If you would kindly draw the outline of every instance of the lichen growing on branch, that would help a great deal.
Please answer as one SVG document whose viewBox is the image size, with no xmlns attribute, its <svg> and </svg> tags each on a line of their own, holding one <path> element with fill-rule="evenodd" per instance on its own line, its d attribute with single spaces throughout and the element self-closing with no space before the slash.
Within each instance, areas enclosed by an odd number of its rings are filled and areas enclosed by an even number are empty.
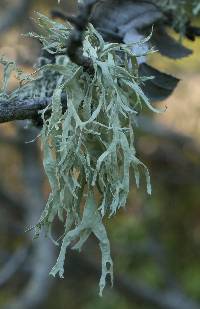
<svg viewBox="0 0 200 309">
<path fill-rule="evenodd" d="M 88 71 L 70 61 L 66 54 L 56 56 L 56 63 L 44 65 L 40 70 L 59 74 L 52 98 L 52 104 L 42 112 L 43 126 L 41 137 L 44 155 L 44 166 L 52 190 L 43 213 L 36 227 L 36 236 L 40 233 L 41 227 L 45 229 L 50 236 L 56 218 L 63 222 L 64 230 L 61 239 L 61 250 L 56 264 L 50 274 L 63 276 L 65 255 L 68 247 L 80 250 L 87 239 L 92 233 L 97 237 L 102 255 L 102 275 L 100 281 L 100 294 L 102 294 L 108 273 L 112 279 L 112 260 L 110 254 L 110 246 L 106 231 L 102 221 L 105 215 L 110 217 L 116 213 L 118 209 L 125 206 L 130 188 L 130 173 L 134 173 L 137 187 L 139 187 L 141 174 L 145 174 L 147 186 L 147 192 L 151 194 L 151 189 L 149 173 L 146 167 L 137 157 L 134 142 L 135 117 L 145 105 L 154 112 L 159 112 L 150 103 L 139 87 L 143 80 L 138 76 L 136 55 L 131 52 L 129 47 L 123 44 L 113 43 L 105 43 L 101 36 L 90 24 L 84 36 L 83 49 L 84 55 L 92 60 L 93 72 Z M 39 37 L 44 44 L 44 48 L 51 54 L 63 50 L 66 36 L 70 33 L 70 26 L 58 24 L 39 14 L 39 23 L 42 27 L 44 35 Z M 65 96 L 67 100 L 67 109 L 63 112 L 62 101 Z M 49 112 L 51 108 L 50 117 L 46 117 Z"/>
</svg>

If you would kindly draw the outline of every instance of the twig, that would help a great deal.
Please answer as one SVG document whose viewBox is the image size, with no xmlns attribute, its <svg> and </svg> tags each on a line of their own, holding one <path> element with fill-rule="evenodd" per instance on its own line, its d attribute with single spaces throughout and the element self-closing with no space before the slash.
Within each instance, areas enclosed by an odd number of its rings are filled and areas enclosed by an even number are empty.
<svg viewBox="0 0 200 309">
<path fill-rule="evenodd" d="M 60 18 L 68 21 L 74 25 L 74 28 L 67 42 L 67 54 L 72 62 L 76 63 L 77 65 L 81 66 L 86 70 L 93 72 L 93 65 L 91 59 L 83 55 L 82 47 L 83 41 L 83 36 L 88 24 L 92 9 L 97 0 L 89 0 L 84 3 L 85 4 L 80 4 L 79 7 L 79 12 L 76 16 L 66 15 L 61 12 L 56 10 L 52 11 L 52 17 L 56 18 Z"/>
<path fill-rule="evenodd" d="M 0 123 L 3 123 L 11 121 L 20 120 L 33 119 L 38 116 L 38 111 L 43 109 L 48 106 L 51 102 L 51 98 L 45 97 L 47 98 L 39 99 L 15 100 L 0 101 Z"/>
</svg>

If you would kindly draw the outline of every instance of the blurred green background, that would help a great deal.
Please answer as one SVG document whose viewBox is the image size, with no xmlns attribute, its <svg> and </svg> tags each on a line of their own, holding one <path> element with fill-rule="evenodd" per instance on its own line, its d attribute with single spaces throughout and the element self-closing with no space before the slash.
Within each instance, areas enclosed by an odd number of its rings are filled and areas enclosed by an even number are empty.
<svg viewBox="0 0 200 309">
<path fill-rule="evenodd" d="M 139 155 L 149 168 L 152 177 L 153 193 L 151 197 L 146 196 L 145 190 L 132 188 L 127 207 L 119 212 L 114 218 L 107 219 L 106 224 L 111 244 L 115 277 L 113 288 L 107 287 L 102 298 L 98 297 L 98 283 L 100 272 L 100 258 L 96 239 L 90 239 L 80 255 L 70 251 L 66 260 L 65 279 L 49 278 L 48 273 L 56 260 L 58 249 L 46 239 L 32 240 L 31 232 L 25 233 L 25 229 L 36 222 L 48 196 L 49 188 L 42 167 L 39 141 L 28 143 L 37 136 L 38 132 L 25 123 L 0 125 L 0 304 L 1 308 L 20 309 L 27 308 L 86 309 L 127 309 L 176 308 L 185 309 L 200 308 L 200 148 L 199 144 L 200 138 L 200 39 L 194 43 L 184 42 L 194 49 L 194 54 L 186 59 L 179 61 L 172 61 L 155 54 L 150 57 L 149 62 L 159 69 L 173 74 L 182 80 L 173 95 L 161 105 L 167 105 L 167 111 L 159 116 L 146 115 L 141 127 L 137 129 L 136 140 Z M 36 30 L 33 19 L 35 10 L 50 15 L 51 8 L 58 7 L 57 1 L 29 1 L 28 5 L 20 9 L 19 18 L 5 28 L 1 27 L 1 21 L 8 21 L 7 12 L 20 5 L 20 1 L 1 1 L 0 22 L 0 53 L 15 60 L 25 71 L 30 72 L 35 61 L 40 52 L 39 43 L 23 37 L 20 34 Z M 75 10 L 75 1 L 63 1 L 61 6 L 66 13 Z M 14 76 L 9 87 L 15 88 Z"/>
</svg>

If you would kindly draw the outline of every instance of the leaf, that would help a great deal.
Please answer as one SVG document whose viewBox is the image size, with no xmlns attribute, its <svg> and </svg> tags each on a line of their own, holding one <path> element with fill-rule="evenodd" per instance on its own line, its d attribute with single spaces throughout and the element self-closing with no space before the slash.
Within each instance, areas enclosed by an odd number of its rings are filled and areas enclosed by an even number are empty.
<svg viewBox="0 0 200 309">
<path fill-rule="evenodd" d="M 192 50 L 189 49 L 185 47 L 179 42 L 175 40 L 172 36 L 170 36 L 162 26 L 158 26 L 154 28 L 155 30 L 152 35 L 152 43 L 159 52 L 164 56 L 166 56 L 173 59 L 179 59 L 185 57 L 186 57 L 192 54 Z"/>
<path fill-rule="evenodd" d="M 180 80 L 168 74 L 161 72 L 150 66 L 144 63 L 139 65 L 139 72 L 140 76 L 151 77 L 151 76 L 154 78 L 145 81 L 145 82 L 141 87 L 147 97 L 153 102 L 154 102 L 165 99 L 173 92 Z"/>
</svg>

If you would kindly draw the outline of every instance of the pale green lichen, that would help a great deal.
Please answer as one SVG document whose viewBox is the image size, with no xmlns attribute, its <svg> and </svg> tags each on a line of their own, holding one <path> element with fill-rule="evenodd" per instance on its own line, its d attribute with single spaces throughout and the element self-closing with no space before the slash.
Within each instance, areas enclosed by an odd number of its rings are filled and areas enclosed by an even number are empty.
<svg viewBox="0 0 200 309">
<path fill-rule="evenodd" d="M 90 24 L 85 35 L 83 46 L 84 54 L 92 60 L 94 70 L 94 74 L 89 73 L 70 61 L 66 55 L 56 56 L 56 64 L 48 64 L 42 68 L 43 72 L 46 70 L 60 74 L 53 94 L 51 109 L 51 115 L 48 119 L 45 116 L 49 108 L 43 111 L 42 115 L 44 123 L 41 136 L 44 155 L 44 167 L 49 180 L 52 192 L 51 192 L 45 209 L 36 228 L 37 235 L 43 226 L 50 235 L 54 221 L 57 217 L 64 223 L 61 250 L 56 264 L 50 273 L 54 276 L 58 273 L 62 278 L 64 271 L 64 261 L 67 248 L 72 244 L 74 249 L 80 250 L 87 239 L 92 233 L 97 237 L 102 254 L 102 275 L 100 281 L 100 295 L 105 285 L 107 274 L 112 277 L 112 260 L 110 254 L 110 247 L 106 231 L 102 221 L 105 215 L 112 216 L 120 208 L 125 206 L 130 188 L 130 173 L 134 173 L 137 186 L 140 182 L 140 173 L 144 172 L 147 184 L 147 192 L 151 193 L 150 177 L 146 166 L 137 158 L 134 143 L 134 119 L 145 105 L 153 111 L 158 112 L 150 103 L 139 86 L 142 82 L 137 73 L 137 64 L 136 57 L 125 44 L 105 43 L 100 35 Z M 53 48 L 62 47 L 60 36 L 56 35 L 51 43 Z M 67 98 L 67 109 L 63 114 L 62 101 L 63 96 Z M 57 27 L 57 23 L 51 22 L 51 31 Z M 40 15 L 44 25 L 47 18 Z M 66 33 L 69 33 L 68 26 L 66 26 Z"/>
</svg>

